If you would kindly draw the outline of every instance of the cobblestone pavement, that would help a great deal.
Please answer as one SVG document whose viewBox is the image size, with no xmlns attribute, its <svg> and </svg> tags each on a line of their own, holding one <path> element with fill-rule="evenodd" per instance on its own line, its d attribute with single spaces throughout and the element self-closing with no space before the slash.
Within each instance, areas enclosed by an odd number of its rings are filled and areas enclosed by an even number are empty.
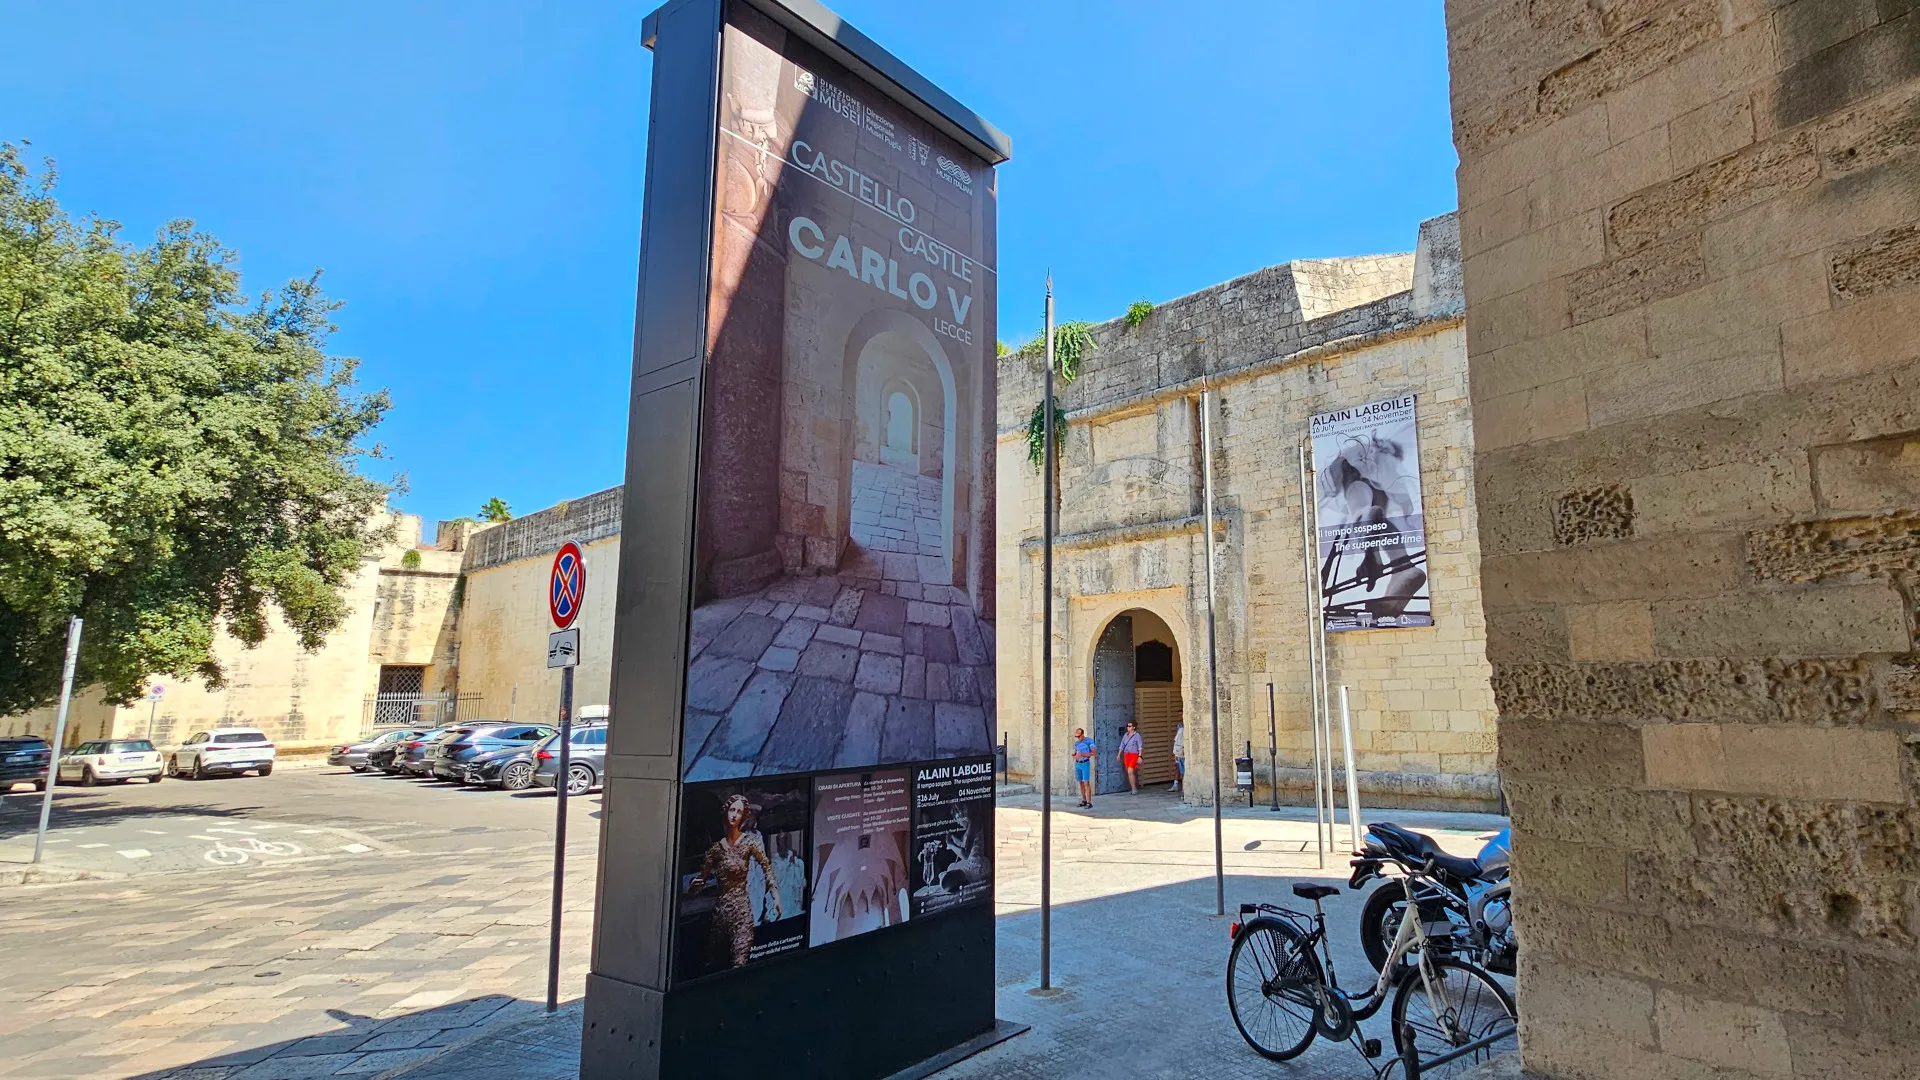
<svg viewBox="0 0 1920 1080">
<path fill-rule="evenodd" d="M 227 868 L 205 861 L 127 860 L 132 874 L 122 880 L 0 889 L 0 1048 L 0 1077 L 146 1077 L 155 1080 L 285 1080 L 334 1074 L 376 1076 L 431 1057 L 486 1026 L 538 1011 L 545 995 L 554 798 L 527 798 L 326 770 L 288 768 L 265 780 L 164 784 L 152 789 L 92 789 L 57 803 L 55 838 L 104 835 L 158 821 L 189 821 L 199 836 L 286 837 L 310 843 L 321 812 L 369 841 L 366 852 L 336 852 L 323 859 L 266 856 Z M 576 997 L 585 975 L 593 898 L 598 796 L 572 800 L 562 995 Z M 0 811 L 0 834 L 15 837 L 26 815 L 13 798 Z M 82 849 L 73 844 L 48 848 L 55 860 Z"/>
<path fill-rule="evenodd" d="M 564 1080 L 577 1072 L 578 1005 L 543 1018 L 552 802 L 342 773 L 276 771 L 273 786 L 211 785 L 166 812 L 257 825 L 311 826 L 314 808 L 335 806 L 353 832 L 380 840 L 386 848 L 323 860 L 135 874 L 121 881 L 1 889 L 0 1077 L 138 1077 L 142 1080 L 288 1080 L 337 1075 Z M 1352 1049 L 1318 1044 L 1297 1062 L 1280 1066 L 1257 1058 L 1235 1033 L 1223 998 L 1228 920 L 1213 916 L 1212 815 L 1154 792 L 1103 798 L 1096 812 L 1055 809 L 1054 965 L 1058 996 L 1037 998 L 1038 796 L 1006 797 L 998 814 L 999 1016 L 1034 1028 L 943 1073 L 956 1077 L 1367 1076 Z M 1309 812 L 1231 809 L 1223 822 L 1228 910 L 1243 899 L 1291 901 L 1288 881 L 1344 879 L 1344 858 L 1316 870 Z M 598 798 L 577 800 L 571 836 L 562 998 L 577 998 L 584 979 L 591 923 Z M 1497 818 L 1394 812 L 1393 820 L 1435 832 L 1450 850 L 1470 854 Z M 1345 895 L 1328 902 L 1339 970 L 1351 978 L 1366 970 L 1352 930 L 1361 900 Z M 184 798 L 199 785 L 161 785 L 148 799 Z"/>
<path fill-rule="evenodd" d="M 1052 965 L 1058 996 L 1037 996 L 1040 799 L 1032 795 L 1003 797 L 998 815 L 998 1016 L 1033 1029 L 942 1072 L 941 1077 L 1021 1078 L 1234 1077 L 1371 1078 L 1371 1073 L 1352 1046 L 1317 1043 L 1301 1058 L 1282 1064 L 1262 1060 L 1240 1039 L 1227 1011 L 1224 986 L 1230 918 L 1215 917 L 1212 813 L 1181 805 L 1163 791 L 1100 799 L 1096 812 L 1055 809 Z M 1222 827 L 1228 911 L 1244 899 L 1299 905 L 1287 888 L 1295 879 L 1342 883 L 1348 871 L 1344 857 L 1330 853 L 1325 871 L 1317 867 L 1310 810 L 1226 809 Z M 512 1052 L 490 1049 L 470 1062 L 448 1055 L 408 1071 L 408 1080 L 459 1080 L 467 1077 L 568 1080 L 576 1075 L 579 1017 L 564 1014 L 553 1021 L 532 1017 L 509 1029 Z M 1471 855 L 1502 822 L 1490 816 L 1391 812 L 1397 822 L 1432 833 L 1452 852 Z M 1362 900 L 1356 893 L 1327 901 L 1337 969 L 1351 982 L 1370 974 L 1353 930 Z M 1391 1046 L 1382 1019 L 1362 1026 Z M 1509 1067 L 1475 1080 L 1517 1076 Z"/>
<path fill-rule="evenodd" d="M 964 591 L 946 583 L 953 576 L 939 549 L 939 484 L 892 468 L 856 462 L 851 545 L 836 574 L 782 580 L 755 592 L 703 605 L 692 613 L 686 739 L 689 780 L 698 781 L 991 752 L 993 624 L 977 617 Z"/>
</svg>

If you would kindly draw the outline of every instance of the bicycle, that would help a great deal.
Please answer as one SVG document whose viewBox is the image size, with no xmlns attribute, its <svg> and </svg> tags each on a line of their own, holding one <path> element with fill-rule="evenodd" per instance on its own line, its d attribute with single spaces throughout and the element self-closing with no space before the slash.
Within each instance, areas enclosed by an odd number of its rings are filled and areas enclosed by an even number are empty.
<svg viewBox="0 0 1920 1080">
<path fill-rule="evenodd" d="M 1429 945 L 1429 934 L 1451 935 L 1451 924 L 1428 926 L 1422 918 L 1403 918 L 1373 986 L 1359 997 L 1338 987 L 1321 901 L 1342 891 L 1336 886 L 1296 883 L 1292 892 L 1315 905 L 1313 917 L 1270 904 L 1241 904 L 1227 969 L 1228 1002 L 1236 1027 L 1254 1050 L 1270 1060 L 1283 1061 L 1301 1055 L 1318 1035 L 1334 1041 L 1353 1041 L 1366 1060 L 1380 1056 L 1380 1041 L 1358 1037 L 1358 1024 L 1376 1014 L 1391 994 L 1391 1030 L 1397 1057 L 1375 1074 L 1383 1077 L 1397 1063 L 1404 1066 L 1407 1078 L 1441 1076 L 1516 1048 L 1517 1013 L 1511 995 L 1483 968 Z M 1433 858 L 1417 868 L 1402 860 L 1410 880 L 1433 880 Z"/>
</svg>

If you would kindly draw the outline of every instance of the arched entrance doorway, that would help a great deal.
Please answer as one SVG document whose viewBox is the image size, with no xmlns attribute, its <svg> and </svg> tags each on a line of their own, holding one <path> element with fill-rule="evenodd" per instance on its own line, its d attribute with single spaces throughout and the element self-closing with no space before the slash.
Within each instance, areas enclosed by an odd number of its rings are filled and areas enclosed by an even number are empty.
<svg viewBox="0 0 1920 1080">
<path fill-rule="evenodd" d="M 1095 777 L 1097 794 L 1127 791 L 1126 777 L 1116 758 L 1125 728 L 1130 720 L 1139 727 L 1143 744 L 1139 776 L 1141 786 L 1171 784 L 1177 776 L 1171 754 L 1172 737 L 1182 718 L 1179 647 L 1171 628 L 1157 614 L 1137 607 L 1115 615 L 1100 634 L 1093 656 L 1092 733 L 1100 748 Z"/>
</svg>

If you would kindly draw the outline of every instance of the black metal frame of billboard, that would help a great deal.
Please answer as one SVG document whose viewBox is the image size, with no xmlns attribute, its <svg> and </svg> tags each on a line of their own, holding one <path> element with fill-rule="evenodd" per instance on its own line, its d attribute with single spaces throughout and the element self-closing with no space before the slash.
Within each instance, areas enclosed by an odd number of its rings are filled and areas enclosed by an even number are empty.
<svg viewBox="0 0 1920 1080">
<path fill-rule="evenodd" d="M 654 57 L 615 630 L 609 739 L 592 953 L 580 1056 L 582 1080 L 674 1076 L 885 1076 L 929 1060 L 949 1061 L 1015 1032 L 993 1019 L 993 908 L 990 900 L 947 911 L 721 976 L 674 981 L 675 885 L 683 790 L 680 736 L 685 693 L 717 154 L 722 32 L 729 2 L 758 10 L 871 84 L 873 88 L 992 164 L 1007 160 L 1011 145 L 1004 135 L 813 0 L 672 0 L 645 18 L 642 39 Z M 946 992 L 958 984 L 975 989 L 963 995 Z"/>
</svg>

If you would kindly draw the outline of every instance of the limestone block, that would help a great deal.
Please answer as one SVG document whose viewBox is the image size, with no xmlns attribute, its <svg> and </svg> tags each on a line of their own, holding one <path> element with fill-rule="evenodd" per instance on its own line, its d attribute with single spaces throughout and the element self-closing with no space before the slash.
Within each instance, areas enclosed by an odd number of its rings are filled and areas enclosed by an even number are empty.
<svg viewBox="0 0 1920 1080">
<path fill-rule="evenodd" d="M 1716 338 L 1691 348 L 1659 356 L 1650 362 L 1628 365 L 1596 373 L 1587 379 L 1587 405 L 1589 420 L 1594 427 L 1654 417 L 1781 388 L 1782 379 L 1778 328 L 1767 328 L 1731 338 Z"/>
<path fill-rule="evenodd" d="M 1756 26 L 1738 10 L 1771 3 L 1775 0 L 1723 0 L 1721 7 L 1730 34 L 1690 52 L 1679 61 L 1621 89 L 1608 99 L 1610 136 L 1617 141 L 1676 120 L 1714 102 L 1740 94 L 1772 67 L 1773 29 L 1763 18 Z M 1690 166 L 1677 158 L 1675 168 L 1684 171 Z"/>
<path fill-rule="evenodd" d="M 1797 451 L 1754 462 L 1734 462 L 1676 474 L 1648 476 L 1637 479 L 1632 486 L 1637 528 L 1642 536 L 1681 530 L 1717 529 L 1808 514 L 1814 510 L 1812 479 L 1805 457 Z"/>
<path fill-rule="evenodd" d="M 1764 1076 L 1792 1077 L 1792 1066 L 1785 1028 L 1777 1012 L 1662 990 L 1655 996 L 1654 1009 L 1661 1049 L 1669 1054 Z"/>
<path fill-rule="evenodd" d="M 1782 71 L 1771 103 L 1774 122 L 1783 127 L 1798 124 L 1870 97 L 1920 75 L 1920 20 L 1897 18 L 1852 35 L 1803 59 Z M 1787 53 L 1797 52 L 1783 25 L 1781 39 Z"/>
<path fill-rule="evenodd" d="M 1660 720 L 1711 720 L 1753 723 L 1860 724 L 1875 718 L 1871 662 L 1852 657 L 1832 659 L 1740 659 L 1718 658 L 1627 663 L 1543 664 L 1506 663 L 1494 671 L 1493 686 L 1503 720 L 1539 719 L 1641 723 Z"/>
<path fill-rule="evenodd" d="M 1788 1014 L 1783 1017 L 1792 1054 L 1795 1080 L 1910 1080 L 1915 1060 L 1920 1060 L 1920 1042 L 1896 1042 L 1888 1039 L 1885 1032 L 1851 1030 L 1822 1019 L 1799 1017 Z"/>
<path fill-rule="evenodd" d="M 1833 294 L 1839 301 L 1852 301 L 1911 285 L 1920 280 L 1920 226 L 1902 225 L 1875 233 L 1833 252 L 1829 258 Z"/>
<path fill-rule="evenodd" d="M 1744 582 L 1744 547 L 1737 533 L 1701 533 L 1683 537 L 1664 537 L 1604 544 L 1589 547 L 1485 557 L 1482 568 L 1485 605 L 1491 611 L 1556 603 L 1585 603 L 1659 597 L 1705 597 L 1736 588 Z"/>
<path fill-rule="evenodd" d="M 1570 325 L 1566 278 L 1552 278 L 1508 296 L 1481 298 L 1476 294 L 1466 313 L 1467 339 L 1474 356 L 1558 331 Z"/>
<path fill-rule="evenodd" d="M 1635 509 L 1631 492 L 1626 486 L 1614 484 L 1583 488 L 1559 494 L 1553 503 L 1553 535 L 1556 545 L 1566 547 L 1599 541 L 1629 539 L 1634 535 Z"/>
<path fill-rule="evenodd" d="M 1652 245 L 1572 274 L 1568 287 L 1571 317 L 1575 325 L 1617 313 L 1632 311 L 1654 300 L 1680 295 L 1707 282 L 1708 274 L 1698 232 L 1689 232 L 1669 241 Z M 1644 313 L 1635 315 L 1635 322 L 1644 326 Z"/>
<path fill-rule="evenodd" d="M 1734 156 L 1708 164 L 1630 197 L 1613 208 L 1608 215 L 1608 233 L 1611 244 L 1622 252 L 1633 251 L 1818 182 L 1820 170 L 1812 135 L 1804 132 L 1753 145 Z"/>
<path fill-rule="evenodd" d="M 1833 656 L 1861 651 L 1906 652 L 1911 646 L 1904 601 L 1891 587 L 1879 584 L 1801 588 L 1774 592 L 1731 593 L 1714 596 L 1661 601 L 1653 605 L 1653 643 L 1658 655 L 1676 657 L 1767 656 Z"/>
<path fill-rule="evenodd" d="M 1550 781 L 1514 778 L 1505 782 L 1515 831 L 1562 840 L 1633 849 L 1651 849 L 1689 856 L 1696 848 L 1689 828 L 1690 806 L 1686 796 L 1669 792 L 1574 786 L 1570 777 Z"/>
<path fill-rule="evenodd" d="M 1756 575 L 1763 579 L 1803 582 L 1835 578 L 1897 578 L 1920 567 L 1920 511 L 1900 510 L 1889 513 L 1791 523 L 1751 534 L 1749 560 Z M 1905 645 L 1881 646 L 1885 651 L 1906 652 Z"/>
<path fill-rule="evenodd" d="M 1820 509 L 1829 512 L 1864 514 L 1920 506 L 1920 437 L 1898 437 L 1891 439 L 1873 440 L 1816 448 L 1812 454 L 1812 476 L 1820 495 Z"/>
<path fill-rule="evenodd" d="M 1719 37 L 1719 9 L 1717 0 L 1692 0 L 1672 7 L 1614 37 L 1585 56 L 1548 75 L 1540 84 L 1540 110 L 1561 115 L 1665 68 L 1690 51 Z"/>
<path fill-rule="evenodd" d="M 1920 965 L 1910 950 L 1896 958 L 1858 953 L 1848 955 L 1847 976 L 1850 1026 L 1880 1035 L 1890 1041 L 1912 1044 L 1920 1042 Z"/>
<path fill-rule="evenodd" d="M 1516 858 L 1514 866 L 1516 888 L 1532 902 L 1548 903 L 1564 900 L 1583 905 L 1610 905 L 1624 902 L 1628 897 L 1626 852 L 1606 845 L 1555 841 Z M 1530 996 L 1535 988 L 1530 983 L 1526 990 Z"/>
<path fill-rule="evenodd" d="M 1907 800 L 1900 767 L 1902 749 L 1899 735 L 1893 731 L 1705 724 L 1650 725 L 1641 730 L 1649 787 L 1706 792 L 1743 792 L 1799 798 L 1899 803 Z"/>
<path fill-rule="evenodd" d="M 1570 378 L 1476 404 L 1474 415 L 1474 428 L 1478 445 L 1486 450 L 1554 438 L 1587 429 L 1589 420 L 1585 382 L 1579 378 Z"/>
<path fill-rule="evenodd" d="M 1520 983 L 1528 1005 L 1520 1011 L 1522 1047 L 1553 1046 L 1556 1058 L 1611 1060 L 1628 1047 L 1650 1052 L 1655 1046 L 1653 1023 L 1655 992 L 1649 984 L 1589 968 L 1565 958 L 1537 953 L 1530 942 L 1520 957 Z"/>
<path fill-rule="evenodd" d="M 1725 157 L 1752 143 L 1755 136 L 1751 97 L 1748 93 L 1734 93 L 1674 118 L 1669 126 L 1671 160 L 1676 170 L 1684 172 Z"/>
<path fill-rule="evenodd" d="M 1654 651 L 1651 606 L 1645 602 L 1629 601 L 1598 604 L 1572 605 L 1565 610 L 1572 659 L 1580 661 L 1624 661 L 1653 659 Z"/>
<path fill-rule="evenodd" d="M 1737 274 L 1846 243 L 1862 236 L 1907 224 L 1920 214 L 1920 162 L 1907 155 L 1849 175 L 1843 183 L 1831 183 L 1795 190 L 1703 227 L 1702 248 L 1710 276 Z"/>
<path fill-rule="evenodd" d="M 1496 248 L 1468 257 L 1464 262 L 1466 288 L 1470 296 L 1494 298 L 1524 290 L 1539 280 L 1556 277 L 1601 261 L 1606 251 L 1602 220 L 1599 211 L 1581 213 L 1526 234 Z"/>
</svg>

